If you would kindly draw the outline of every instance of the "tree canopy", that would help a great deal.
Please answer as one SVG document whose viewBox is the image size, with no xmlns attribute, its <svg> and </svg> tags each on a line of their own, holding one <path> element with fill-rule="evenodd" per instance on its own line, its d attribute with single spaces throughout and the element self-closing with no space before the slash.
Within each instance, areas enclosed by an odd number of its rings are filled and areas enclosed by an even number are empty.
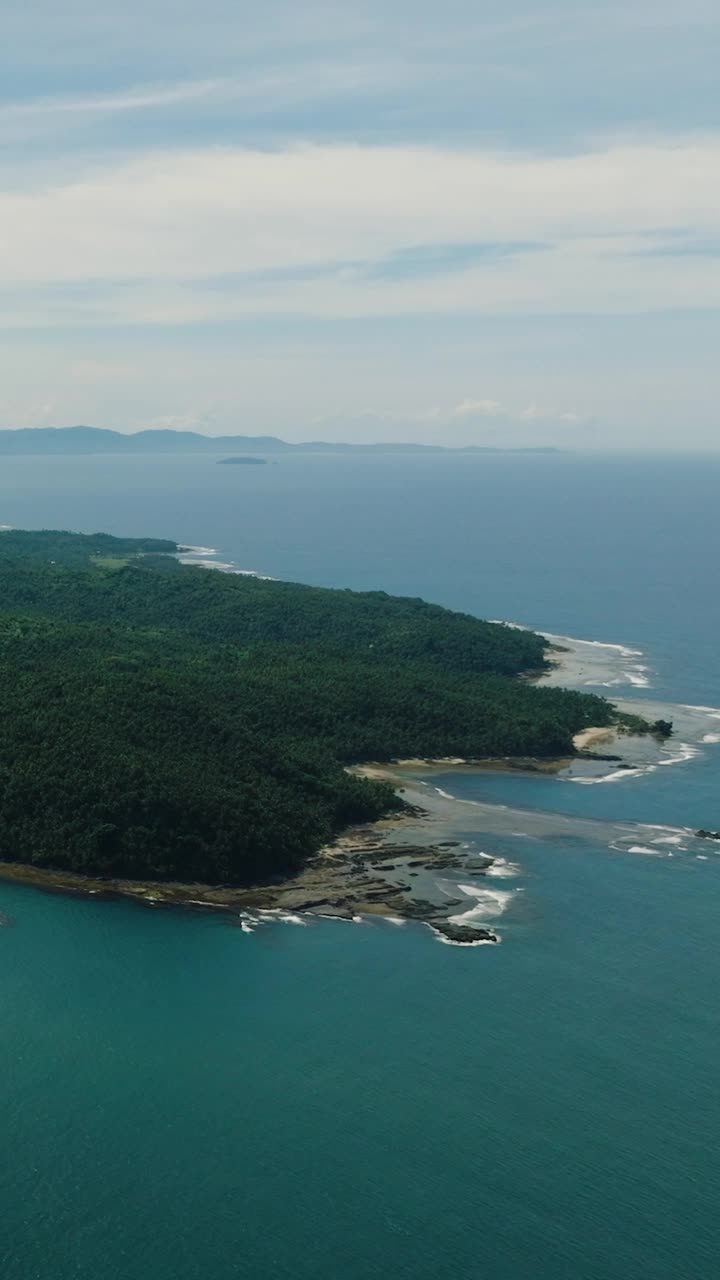
<svg viewBox="0 0 720 1280">
<path fill-rule="evenodd" d="M 407 757 L 571 755 L 573 735 L 585 726 L 611 724 L 618 714 L 605 698 L 534 685 L 519 676 L 546 663 L 546 642 L 537 635 L 449 611 L 421 600 L 307 587 L 181 566 L 170 557 L 177 544 L 47 533 L 0 535 L 0 858 L 84 872 L 151 879 L 250 882 L 289 872 L 350 823 L 377 818 L 400 803 L 389 786 L 347 773 L 349 763 Z"/>
</svg>

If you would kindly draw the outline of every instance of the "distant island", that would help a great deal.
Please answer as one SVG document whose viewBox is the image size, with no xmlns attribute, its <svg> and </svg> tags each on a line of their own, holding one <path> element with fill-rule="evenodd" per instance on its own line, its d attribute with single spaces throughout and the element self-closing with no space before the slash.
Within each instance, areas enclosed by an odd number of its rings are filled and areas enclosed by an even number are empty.
<svg viewBox="0 0 720 1280">
<path fill-rule="evenodd" d="M 99 878 L 95 893 L 108 881 L 233 886 L 268 885 L 306 870 L 321 849 L 353 824 L 368 822 L 404 809 L 393 787 L 372 769 L 364 776 L 350 766 L 409 758 L 550 758 L 575 756 L 573 737 L 588 726 L 631 725 L 605 698 L 533 684 L 519 676 L 546 668 L 548 643 L 539 635 L 382 592 L 331 590 L 204 570 L 179 563 L 180 545 L 170 540 L 7 530 L 0 533 L 0 859 L 5 863 Z M 347 876 L 380 910 L 390 894 L 387 884 L 371 889 L 359 866 L 348 864 Z M 319 900 L 316 879 L 301 901 Z M 227 900 L 227 889 L 213 890 L 215 906 Z M 340 911 L 346 887 L 332 899 Z"/>
<path fill-rule="evenodd" d="M 216 460 L 218 465 L 265 465 L 267 460 L 259 456 L 243 455 L 245 456 L 232 456 Z"/>
<path fill-rule="evenodd" d="M 235 449 L 244 455 L 293 453 L 384 454 L 553 454 L 560 451 L 551 447 L 508 449 L 478 446 L 447 448 L 442 446 L 404 443 L 351 444 L 339 442 L 316 441 L 292 443 L 273 436 L 226 435 L 214 437 L 195 432 L 164 429 L 126 433 L 87 426 L 72 426 L 55 428 L 25 428 L 0 430 L 0 456 L 24 455 L 153 454 L 182 453 L 224 453 Z"/>
</svg>

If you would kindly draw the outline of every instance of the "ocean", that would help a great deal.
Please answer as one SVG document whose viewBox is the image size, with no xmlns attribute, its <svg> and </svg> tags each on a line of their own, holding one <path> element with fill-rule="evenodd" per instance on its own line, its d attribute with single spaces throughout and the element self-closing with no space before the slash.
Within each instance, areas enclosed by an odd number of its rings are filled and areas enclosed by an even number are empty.
<svg viewBox="0 0 720 1280">
<path fill-rule="evenodd" d="M 0 909 L 16 922 L 0 931 L 4 1127 L 0 1245 L 3 1280 L 332 1280 L 482 1280 L 694 1280 L 714 1274 L 720 1249 L 720 1093 L 718 1089 L 720 846 L 687 838 L 685 829 L 720 828 L 718 773 L 720 688 L 718 558 L 720 457 L 567 456 L 289 457 L 262 468 L 224 468 L 205 457 L 5 458 L 0 476 L 0 524 L 163 536 L 213 550 L 222 562 L 284 579 L 421 596 L 460 610 L 635 651 L 599 650 L 617 683 L 603 691 L 635 702 L 707 708 L 677 762 L 608 782 L 451 771 L 425 780 L 454 799 L 463 838 L 501 859 L 499 876 L 467 898 L 467 907 L 501 933 L 501 946 L 446 946 L 425 926 L 336 922 L 274 923 L 245 934 L 224 918 L 56 896 L 0 882 Z"/>
</svg>

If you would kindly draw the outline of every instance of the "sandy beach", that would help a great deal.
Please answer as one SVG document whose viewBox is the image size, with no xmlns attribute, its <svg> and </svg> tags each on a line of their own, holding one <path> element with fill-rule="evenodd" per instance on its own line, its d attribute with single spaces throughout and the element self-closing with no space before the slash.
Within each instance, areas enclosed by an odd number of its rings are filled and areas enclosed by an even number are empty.
<svg viewBox="0 0 720 1280">
<path fill-rule="evenodd" d="M 607 744 L 614 740 L 617 732 L 615 728 L 611 727 L 590 727 L 573 736 L 573 745 L 577 751 L 583 751 L 600 743 Z"/>
</svg>

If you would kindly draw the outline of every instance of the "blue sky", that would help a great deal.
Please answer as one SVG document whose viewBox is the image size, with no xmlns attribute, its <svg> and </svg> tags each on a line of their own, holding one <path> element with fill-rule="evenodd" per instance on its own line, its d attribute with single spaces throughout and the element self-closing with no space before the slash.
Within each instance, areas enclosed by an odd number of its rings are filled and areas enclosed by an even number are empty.
<svg viewBox="0 0 720 1280">
<path fill-rule="evenodd" d="M 720 94 L 716 86 L 720 15 L 716 3 L 633 0 L 620 4 L 449 1 L 326 3 L 130 0 L 124 4 L 5 0 L 0 74 L 0 426 L 59 425 L 82 421 L 128 430 L 168 424 L 211 432 L 272 430 L 289 438 L 402 439 L 487 444 L 556 443 L 573 447 L 718 448 L 718 314 L 720 310 Z"/>
</svg>

